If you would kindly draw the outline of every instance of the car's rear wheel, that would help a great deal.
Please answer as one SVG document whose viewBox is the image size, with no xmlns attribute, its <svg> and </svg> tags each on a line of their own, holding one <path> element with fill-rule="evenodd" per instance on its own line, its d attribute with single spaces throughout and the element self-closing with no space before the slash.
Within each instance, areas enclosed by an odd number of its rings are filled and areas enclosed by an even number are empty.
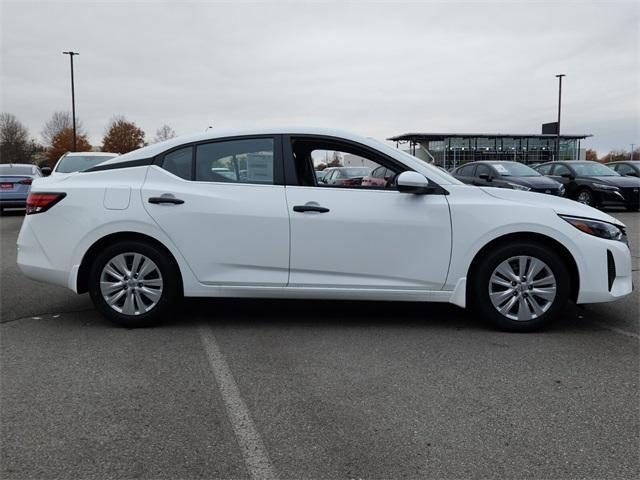
<svg viewBox="0 0 640 480">
<path fill-rule="evenodd" d="M 117 324 L 131 328 L 147 326 L 157 323 L 169 314 L 177 302 L 179 294 L 178 272 L 172 261 L 168 259 L 166 254 L 154 246 L 138 241 L 123 241 L 107 248 L 96 257 L 91 268 L 89 280 L 89 292 L 94 304 L 99 311 Z"/>
<path fill-rule="evenodd" d="M 483 258 L 475 270 L 471 285 L 469 303 L 483 316 L 501 329 L 521 332 L 538 330 L 556 318 L 568 302 L 570 275 L 563 259 L 554 252 L 537 244 L 529 243 L 518 243 L 500 246 Z"/>
</svg>

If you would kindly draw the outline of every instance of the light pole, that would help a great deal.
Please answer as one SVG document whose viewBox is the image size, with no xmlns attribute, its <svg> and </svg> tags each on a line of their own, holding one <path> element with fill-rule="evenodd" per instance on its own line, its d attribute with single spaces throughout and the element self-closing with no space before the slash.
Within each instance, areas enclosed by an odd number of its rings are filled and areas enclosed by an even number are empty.
<svg viewBox="0 0 640 480">
<path fill-rule="evenodd" d="M 72 107 L 72 112 L 73 134 L 73 151 L 75 152 L 77 148 L 76 133 L 76 127 L 75 104 L 74 81 L 74 74 L 73 57 L 80 53 L 71 51 L 67 51 L 62 53 L 70 56 L 71 78 Z"/>
<path fill-rule="evenodd" d="M 558 112 L 557 131 L 556 154 L 556 161 L 560 159 L 560 136 L 561 114 L 561 106 L 562 84 L 562 78 L 567 75 L 563 74 L 559 74 L 555 75 L 559 80 L 559 84 L 558 107 Z"/>
<path fill-rule="evenodd" d="M 633 158 L 634 150 L 634 145 L 636 144 L 631 143 L 631 148 L 630 159 L 632 162 Z"/>
</svg>

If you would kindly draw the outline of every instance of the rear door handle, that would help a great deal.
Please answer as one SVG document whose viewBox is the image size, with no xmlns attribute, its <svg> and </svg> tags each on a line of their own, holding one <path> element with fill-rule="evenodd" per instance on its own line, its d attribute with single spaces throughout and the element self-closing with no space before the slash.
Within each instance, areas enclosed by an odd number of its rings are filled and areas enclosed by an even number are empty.
<svg viewBox="0 0 640 480">
<path fill-rule="evenodd" d="M 176 198 L 172 196 L 161 196 L 159 197 L 150 197 L 148 200 L 149 203 L 154 204 L 164 204 L 162 203 L 174 204 L 178 205 L 179 204 L 183 204 L 184 202 L 183 200 Z"/>
<path fill-rule="evenodd" d="M 331 209 L 317 205 L 312 205 L 306 204 L 308 205 L 297 205 L 293 207 L 293 211 L 296 212 L 302 212 L 300 213 L 308 212 L 328 213 Z"/>
</svg>

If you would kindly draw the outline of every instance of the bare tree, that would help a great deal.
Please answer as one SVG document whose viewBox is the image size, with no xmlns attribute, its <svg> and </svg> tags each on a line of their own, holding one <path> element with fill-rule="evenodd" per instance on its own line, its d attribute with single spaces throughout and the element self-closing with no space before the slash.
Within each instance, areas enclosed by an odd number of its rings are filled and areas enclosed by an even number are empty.
<svg viewBox="0 0 640 480">
<path fill-rule="evenodd" d="M 0 113 L 0 163 L 30 163 L 33 154 L 37 146 L 34 142 L 30 141 L 27 128 L 12 114 L 8 113 Z"/>
<path fill-rule="evenodd" d="M 156 131 L 156 135 L 153 141 L 155 143 L 161 142 L 172 138 L 176 137 L 176 133 L 172 127 L 166 124 L 160 128 Z"/>
<path fill-rule="evenodd" d="M 51 146 L 54 138 L 63 131 L 67 129 L 71 129 L 73 126 L 71 112 L 58 111 L 53 113 L 51 117 L 44 126 L 41 132 L 41 136 L 46 146 Z M 79 136 L 86 135 L 86 133 L 80 121 L 76 117 L 76 131 Z"/>
</svg>

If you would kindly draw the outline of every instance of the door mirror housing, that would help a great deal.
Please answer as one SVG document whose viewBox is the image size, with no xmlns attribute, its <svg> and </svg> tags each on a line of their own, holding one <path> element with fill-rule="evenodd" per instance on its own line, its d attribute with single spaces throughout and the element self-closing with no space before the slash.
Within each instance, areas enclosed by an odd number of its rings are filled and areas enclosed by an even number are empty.
<svg viewBox="0 0 640 480">
<path fill-rule="evenodd" d="M 487 173 L 481 173 L 480 175 L 479 173 L 479 178 L 483 179 L 487 181 L 491 182 L 493 179 L 492 175 Z"/>
<path fill-rule="evenodd" d="M 421 194 L 425 194 L 434 193 L 435 190 L 426 177 L 419 173 L 414 171 L 406 171 L 399 174 L 396 179 L 396 183 L 398 191 L 406 193 Z"/>
<path fill-rule="evenodd" d="M 51 175 L 52 171 L 53 170 L 49 167 L 45 167 L 47 166 L 43 167 L 40 168 L 42 169 L 40 169 L 44 177 Z"/>
<path fill-rule="evenodd" d="M 560 175 L 563 178 L 567 178 L 574 181 L 575 177 L 573 174 L 569 173 L 564 173 Z"/>
</svg>

